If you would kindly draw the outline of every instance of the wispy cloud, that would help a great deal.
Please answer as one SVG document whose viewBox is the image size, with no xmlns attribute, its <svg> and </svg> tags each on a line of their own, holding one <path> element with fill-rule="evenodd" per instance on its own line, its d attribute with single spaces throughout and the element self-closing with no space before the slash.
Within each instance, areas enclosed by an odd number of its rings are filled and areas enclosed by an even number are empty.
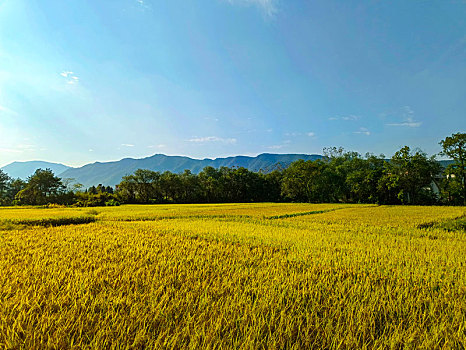
<svg viewBox="0 0 466 350">
<path fill-rule="evenodd" d="M 149 6 L 147 5 L 145 0 L 135 0 L 138 6 L 143 10 L 148 10 L 149 8 Z"/>
<path fill-rule="evenodd" d="M 0 113 L 3 113 L 12 115 L 16 115 L 17 113 L 17 112 L 11 109 L 4 106 L 0 105 Z"/>
<path fill-rule="evenodd" d="M 401 116 L 402 120 L 401 122 L 393 123 L 388 123 L 385 125 L 389 126 L 398 127 L 403 127 L 416 128 L 421 126 L 423 122 L 417 121 L 414 118 L 414 112 L 411 108 L 410 106 L 404 106 L 402 109 Z"/>
<path fill-rule="evenodd" d="M 285 136 L 292 137 L 303 136 L 314 137 L 315 135 L 315 133 L 313 132 L 288 132 L 284 134 Z"/>
<path fill-rule="evenodd" d="M 75 84 L 79 82 L 79 77 L 75 75 L 75 73 L 71 71 L 64 71 L 59 74 L 66 79 L 68 84 L 72 85 Z"/>
<path fill-rule="evenodd" d="M 360 119 L 360 116 L 353 115 L 350 115 L 346 116 L 337 116 L 328 118 L 328 120 L 335 120 L 352 121 L 356 121 Z"/>
<path fill-rule="evenodd" d="M 269 149 L 276 150 L 281 149 L 286 145 L 272 145 L 267 147 Z"/>
<path fill-rule="evenodd" d="M 121 146 L 128 147 L 134 147 L 134 144 L 128 144 L 124 143 L 122 144 L 121 145 Z"/>
<path fill-rule="evenodd" d="M 371 134 L 369 130 L 367 128 L 361 127 L 360 127 L 358 131 L 353 132 L 353 134 L 358 134 L 365 135 L 369 136 Z"/>
<path fill-rule="evenodd" d="M 18 145 L 17 145 L 12 148 L 1 148 L 0 146 L 0 152 L 9 153 L 24 153 L 36 151 L 36 146 L 31 144 L 20 144 Z"/>
<path fill-rule="evenodd" d="M 392 123 L 386 124 L 387 126 L 404 127 L 408 127 L 413 128 L 420 127 L 422 124 L 422 122 L 415 122 L 411 120 L 410 122 L 409 120 L 401 123 Z"/>
<path fill-rule="evenodd" d="M 277 144 L 268 146 L 265 147 L 268 149 L 273 150 L 277 150 L 282 149 L 286 147 L 289 147 L 292 142 L 291 140 L 287 139 L 285 140 L 283 140 L 281 144 Z M 288 136 L 293 136 L 291 135 L 290 135 Z"/>
<path fill-rule="evenodd" d="M 160 148 L 164 148 L 168 147 L 164 144 L 161 144 L 157 145 L 151 145 L 147 147 L 150 148 L 157 148 L 162 149 Z"/>
<path fill-rule="evenodd" d="M 210 136 L 206 137 L 194 137 L 190 139 L 186 140 L 187 142 L 200 143 L 207 143 L 214 142 L 228 144 L 234 144 L 238 141 L 237 140 L 236 138 L 223 138 L 216 136 Z"/>
<path fill-rule="evenodd" d="M 260 10 L 263 14 L 269 18 L 273 18 L 277 13 L 278 9 L 278 0 L 224 0 L 233 5 L 254 6 L 260 9 Z"/>
<path fill-rule="evenodd" d="M 1 148 L 0 146 L 0 152 L 7 153 L 21 153 L 24 151 L 20 150 L 11 148 Z"/>
<path fill-rule="evenodd" d="M 219 120 L 218 118 L 212 117 L 204 117 L 204 120 L 212 121 L 214 122 L 218 122 Z"/>
<path fill-rule="evenodd" d="M 31 144 L 20 144 L 16 147 L 22 150 L 28 151 L 32 151 L 35 150 L 35 145 Z"/>
</svg>

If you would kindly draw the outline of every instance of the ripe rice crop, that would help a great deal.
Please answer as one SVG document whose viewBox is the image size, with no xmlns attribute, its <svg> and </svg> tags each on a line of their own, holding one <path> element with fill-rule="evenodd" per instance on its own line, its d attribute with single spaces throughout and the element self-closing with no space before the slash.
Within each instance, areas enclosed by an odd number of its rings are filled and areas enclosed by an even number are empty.
<svg viewBox="0 0 466 350">
<path fill-rule="evenodd" d="M 464 348 L 466 344 L 466 234 L 462 228 L 446 230 L 442 225 L 421 226 L 427 223 L 442 223 L 464 215 L 465 207 L 415 207 L 329 204 L 224 204 L 220 205 L 169 205 L 108 207 L 94 209 L 94 223 L 51 227 L 30 226 L 0 231 L 0 348 L 103 348 L 232 348 L 236 349 L 277 348 L 299 349 L 308 348 Z M 58 209 L 10 209 L 0 209 L 0 219 L 17 220 L 52 218 Z M 64 209 L 71 218 L 92 215 L 78 209 Z"/>
</svg>

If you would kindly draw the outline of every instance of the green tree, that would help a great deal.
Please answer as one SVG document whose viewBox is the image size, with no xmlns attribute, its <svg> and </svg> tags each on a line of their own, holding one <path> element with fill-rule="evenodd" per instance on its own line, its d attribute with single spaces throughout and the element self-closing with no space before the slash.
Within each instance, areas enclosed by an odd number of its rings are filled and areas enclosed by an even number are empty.
<svg viewBox="0 0 466 350">
<path fill-rule="evenodd" d="M 351 197 L 354 202 L 365 203 L 379 203 L 383 201 L 383 195 L 380 193 L 378 185 L 380 178 L 383 176 L 385 160 L 383 155 L 377 156 L 370 154 L 366 154 L 365 158 L 357 157 L 350 160 L 347 168 L 348 170 L 346 180 L 347 185 L 351 193 Z"/>
<path fill-rule="evenodd" d="M 14 179 L 10 180 L 9 184 L 8 184 L 7 197 L 8 204 L 14 204 L 15 198 L 18 193 L 26 187 L 27 183 L 18 177 L 17 179 Z"/>
<path fill-rule="evenodd" d="M 55 203 L 60 202 L 60 196 L 64 195 L 66 191 L 61 179 L 55 176 L 51 169 L 37 169 L 34 174 L 29 177 L 25 188 L 18 192 L 15 197 L 21 204 L 40 205 L 48 203 Z"/>
<path fill-rule="evenodd" d="M 327 163 L 320 160 L 310 161 L 299 160 L 294 162 L 283 172 L 282 187 L 282 194 L 284 197 L 294 201 L 307 202 L 326 202 L 331 201 L 325 181 L 330 178 L 325 174 L 328 167 Z"/>
<path fill-rule="evenodd" d="M 191 172 L 190 170 L 186 169 L 183 173 L 179 175 L 182 183 L 182 195 L 181 200 L 185 203 L 194 203 L 202 201 L 202 192 L 199 177 Z"/>
<path fill-rule="evenodd" d="M 7 200 L 7 196 L 8 192 L 9 184 L 11 180 L 9 176 L 4 172 L 0 169 L 0 205 L 6 204 Z"/>
<path fill-rule="evenodd" d="M 222 191 L 220 179 L 221 175 L 219 170 L 211 166 L 207 166 L 200 172 L 198 176 L 200 183 L 202 194 L 203 199 L 209 203 L 219 202 L 222 201 L 222 195 L 223 191 Z"/>
<path fill-rule="evenodd" d="M 441 155 L 447 156 L 454 160 L 454 163 L 448 166 L 446 173 L 449 178 L 452 182 L 456 182 L 458 187 L 460 188 L 462 200 L 463 204 L 466 205 L 466 133 L 457 133 L 450 136 L 439 142 L 442 148 Z M 456 184 L 452 184 L 453 188 Z"/>
<path fill-rule="evenodd" d="M 264 183 L 262 191 L 263 191 L 261 198 L 266 201 L 273 202 L 278 202 L 282 200 L 281 193 L 281 185 L 283 176 L 283 172 L 278 170 L 273 171 L 266 174 L 260 174 L 263 179 Z"/>
<path fill-rule="evenodd" d="M 177 203 L 182 198 L 183 194 L 183 185 L 182 180 L 180 175 L 173 173 L 169 171 L 165 171 L 165 172 L 161 174 L 160 181 L 160 187 L 162 191 L 163 199 L 168 202 L 172 202 Z"/>
<path fill-rule="evenodd" d="M 395 193 L 398 200 L 404 204 L 427 204 L 435 201 L 435 195 L 433 194 L 430 186 L 435 176 L 440 170 L 440 166 L 434 157 L 428 158 L 425 152 L 417 151 L 413 154 L 408 146 L 405 146 L 398 151 L 394 155 L 386 165 L 385 175 L 382 177 L 381 182 L 390 191 Z"/>
<path fill-rule="evenodd" d="M 134 172 L 136 173 L 126 176 L 124 176 L 121 182 L 117 186 L 117 191 L 118 197 L 122 202 L 129 203 L 148 203 L 152 201 L 160 201 L 161 197 L 160 184 L 161 176 L 159 172 L 143 169 L 139 169 Z"/>
</svg>

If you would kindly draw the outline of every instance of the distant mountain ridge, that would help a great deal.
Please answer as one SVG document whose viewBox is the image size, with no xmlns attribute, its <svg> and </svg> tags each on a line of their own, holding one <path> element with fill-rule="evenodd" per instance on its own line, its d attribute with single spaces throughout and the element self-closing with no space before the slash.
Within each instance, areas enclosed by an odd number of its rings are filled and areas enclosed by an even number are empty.
<svg viewBox="0 0 466 350">
<path fill-rule="evenodd" d="M 264 153 L 255 157 L 245 156 L 239 156 L 211 159 L 195 159 L 183 156 L 169 156 L 161 154 L 156 154 L 149 157 L 139 159 L 129 158 L 125 158 L 118 161 L 106 162 L 97 162 L 77 168 L 73 168 L 62 164 L 40 161 L 14 162 L 5 166 L 0 169 L 7 173 L 12 178 L 20 178 L 24 179 L 33 174 L 36 169 L 40 168 L 44 169 L 49 168 L 58 176 L 62 178 L 72 178 L 75 182 L 80 183 L 87 187 L 100 184 L 107 186 L 114 186 L 121 182 L 122 177 L 133 173 L 138 169 L 147 169 L 160 172 L 169 171 L 176 173 L 183 172 L 186 168 L 194 173 L 199 173 L 205 166 L 211 166 L 215 168 L 219 168 L 223 166 L 230 167 L 244 167 L 252 171 L 262 171 L 267 173 L 276 169 L 282 169 L 286 168 L 293 162 L 300 159 L 307 160 L 311 160 L 322 159 L 321 155 L 314 154 L 310 155 L 306 154 L 274 154 Z M 450 160 L 441 160 L 440 163 L 445 167 L 453 161 Z"/>
<path fill-rule="evenodd" d="M 194 173 L 198 173 L 207 166 L 211 166 L 217 168 L 224 166 L 229 167 L 244 167 L 252 171 L 260 171 L 269 172 L 279 168 L 286 168 L 293 162 L 299 159 L 310 160 L 322 159 L 322 155 L 290 154 L 262 154 L 255 157 L 244 156 L 210 159 L 195 159 L 183 156 L 169 156 L 161 154 L 157 154 L 152 156 L 140 159 L 126 158 L 119 161 L 109 162 L 97 162 L 92 164 L 88 164 L 79 168 L 69 168 L 58 175 L 63 178 L 73 178 L 77 182 L 82 184 L 86 187 L 99 184 L 114 186 L 121 182 L 122 177 L 133 173 L 138 169 L 147 169 L 160 172 L 169 171 L 176 173 L 180 173 L 187 169 Z"/>
<path fill-rule="evenodd" d="M 20 178 L 24 180 L 35 172 L 38 168 L 44 169 L 48 168 L 52 170 L 56 175 L 62 173 L 71 167 L 59 163 L 55 163 L 43 161 L 30 161 L 20 162 L 16 161 L 1 168 L 0 169 L 7 173 L 10 177 L 15 178 Z"/>
</svg>

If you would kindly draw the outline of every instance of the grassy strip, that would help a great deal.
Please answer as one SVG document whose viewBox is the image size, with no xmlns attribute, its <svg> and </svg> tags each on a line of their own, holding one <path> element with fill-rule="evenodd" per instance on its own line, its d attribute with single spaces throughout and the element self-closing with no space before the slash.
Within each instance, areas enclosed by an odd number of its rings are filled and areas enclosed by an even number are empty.
<svg viewBox="0 0 466 350">
<path fill-rule="evenodd" d="M 18 229 L 26 227 L 35 226 L 41 226 L 45 227 L 54 226 L 74 225 L 91 223 L 96 221 L 96 216 L 81 216 L 79 217 L 58 217 L 50 218 L 28 219 L 16 219 L 12 220 L 8 219 L 0 221 L 0 229 L 8 230 L 9 229 Z"/>
<path fill-rule="evenodd" d="M 242 218 L 248 219 L 253 217 L 246 215 L 211 215 L 205 214 L 207 215 L 180 215 L 158 216 L 153 216 L 131 217 L 115 218 L 107 219 L 105 220 L 112 221 L 134 222 L 149 221 L 169 220 L 184 219 L 233 219 L 237 221 Z"/>
<path fill-rule="evenodd" d="M 462 215 L 462 216 L 456 218 L 439 221 L 436 221 L 424 223 L 417 226 L 417 228 L 421 229 L 438 228 L 451 232 L 457 232 L 461 231 L 466 232 L 466 215 Z"/>
<path fill-rule="evenodd" d="M 312 211 L 304 212 L 287 214 L 271 216 L 265 217 L 265 219 L 276 219 L 289 218 L 317 214 L 325 213 L 343 209 L 347 209 L 345 208 L 335 208 L 333 209 L 324 210 Z"/>
</svg>

